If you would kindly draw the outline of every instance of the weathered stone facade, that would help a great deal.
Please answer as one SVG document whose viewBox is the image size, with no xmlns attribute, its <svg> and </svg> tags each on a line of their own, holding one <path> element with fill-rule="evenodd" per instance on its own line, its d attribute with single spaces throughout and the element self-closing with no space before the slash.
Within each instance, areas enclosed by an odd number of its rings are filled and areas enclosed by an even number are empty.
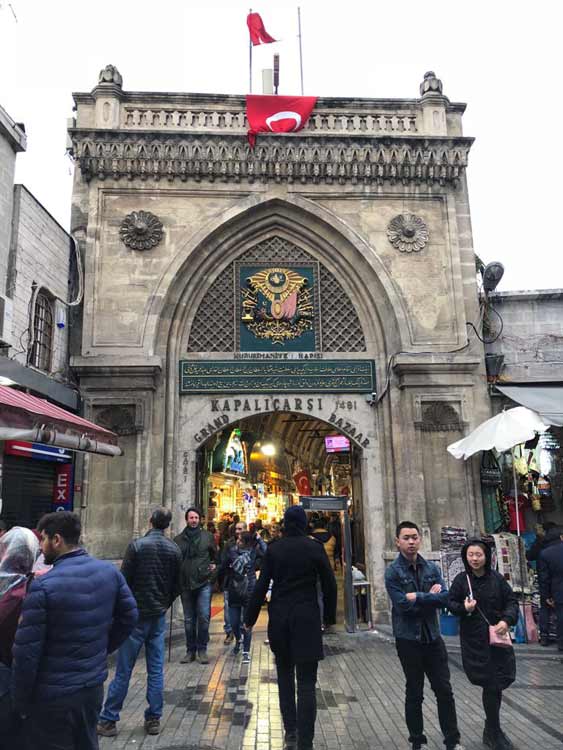
<svg viewBox="0 0 563 750">
<path fill-rule="evenodd" d="M 90 417 L 118 427 L 126 410 L 125 458 L 103 463 L 95 457 L 87 457 L 82 491 L 87 542 L 98 555 L 119 556 L 131 534 L 140 533 L 150 502 L 162 502 L 174 508 L 177 527 L 196 490 L 196 455 L 202 431 L 219 416 L 209 396 L 179 396 L 178 361 L 234 360 L 237 350 L 229 271 L 242 258 L 256 258 L 275 243 L 280 262 L 303 256 L 318 267 L 323 325 L 316 354 L 330 360 L 374 359 L 380 401 L 355 394 L 311 394 L 310 405 L 300 392 L 286 394 L 290 410 L 344 426 L 362 449 L 361 474 L 369 574 L 375 586 L 374 608 L 382 617 L 387 605 L 382 583 L 386 552 L 392 549 L 394 523 L 408 517 L 430 528 L 434 544 L 444 523 L 478 527 L 481 519 L 478 473 L 474 464 L 460 464 L 446 454 L 445 446 L 490 415 L 481 342 L 467 339 L 466 322 L 479 318 L 465 170 L 472 139 L 462 136 L 463 105 L 449 103 L 436 76 L 427 73 L 419 100 L 320 99 L 304 131 L 286 135 L 260 135 L 254 152 L 247 146 L 244 97 L 126 92 L 113 74 L 88 94 L 75 94 L 77 125 L 71 132 L 76 162 L 72 231 L 79 237 L 85 260 L 85 295 L 81 340 L 73 359 Z M 227 414 L 227 424 L 248 414 L 286 408 L 284 398 L 265 404 L 263 393 L 233 394 L 242 411 Z M 326 299 L 338 301 L 338 316 L 329 317 Z M 358 407 L 349 415 L 342 406 L 353 400 Z"/>
</svg>

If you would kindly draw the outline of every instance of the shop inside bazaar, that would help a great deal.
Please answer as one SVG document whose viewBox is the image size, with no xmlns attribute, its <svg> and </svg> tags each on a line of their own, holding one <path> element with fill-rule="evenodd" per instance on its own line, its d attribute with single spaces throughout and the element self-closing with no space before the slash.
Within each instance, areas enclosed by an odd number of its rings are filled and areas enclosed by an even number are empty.
<svg viewBox="0 0 563 750">
<path fill-rule="evenodd" d="M 300 502 L 301 496 L 344 496 L 348 498 L 348 512 L 352 533 L 352 551 L 354 563 L 364 564 L 365 559 L 359 463 L 359 450 L 348 437 L 341 434 L 331 425 L 313 417 L 290 412 L 274 412 L 267 414 L 253 416 L 228 425 L 208 439 L 200 448 L 198 454 L 198 488 L 208 527 L 212 530 L 217 529 L 221 523 L 236 516 L 248 525 L 259 523 L 266 538 L 270 537 L 272 528 L 280 523 L 286 508 Z"/>
</svg>

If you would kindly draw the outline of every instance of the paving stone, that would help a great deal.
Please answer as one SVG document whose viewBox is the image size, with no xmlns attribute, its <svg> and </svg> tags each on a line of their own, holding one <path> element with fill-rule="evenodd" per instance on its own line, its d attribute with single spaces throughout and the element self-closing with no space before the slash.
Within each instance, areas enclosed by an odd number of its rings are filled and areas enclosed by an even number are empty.
<svg viewBox="0 0 563 750">
<path fill-rule="evenodd" d="M 138 660 L 119 724 L 118 738 L 100 738 L 100 750 L 130 750 L 134 748 L 162 750 L 282 750 L 283 730 L 279 709 L 274 660 L 265 640 L 263 615 L 253 638 L 251 665 L 243 667 L 239 657 L 232 656 L 230 646 L 223 646 L 220 623 L 213 623 L 209 666 L 178 664 L 184 650 L 181 639 L 173 639 L 172 658 L 165 668 L 165 702 L 161 734 L 157 737 L 147 737 L 143 730 L 143 713 L 145 708 L 146 672 L 144 659 Z M 320 663 L 317 693 L 319 707 L 315 743 L 316 750 L 408 750 L 407 733 L 403 720 L 404 688 L 403 676 L 393 642 L 381 632 L 351 635 L 338 632 L 326 636 L 326 659 Z M 545 750 L 561 750 L 563 743 L 563 726 L 561 720 L 561 701 L 563 694 L 563 666 L 556 652 L 540 652 L 532 647 L 519 647 L 517 651 L 518 677 L 516 682 L 503 696 L 502 718 L 505 729 L 519 750 L 535 746 Z M 469 684 L 462 670 L 458 642 L 448 640 L 452 678 L 463 744 L 466 750 L 480 750 L 483 719 L 480 689 Z M 443 750 L 434 697 L 427 684 L 424 704 L 425 730 L 428 737 L 427 750 Z"/>
</svg>

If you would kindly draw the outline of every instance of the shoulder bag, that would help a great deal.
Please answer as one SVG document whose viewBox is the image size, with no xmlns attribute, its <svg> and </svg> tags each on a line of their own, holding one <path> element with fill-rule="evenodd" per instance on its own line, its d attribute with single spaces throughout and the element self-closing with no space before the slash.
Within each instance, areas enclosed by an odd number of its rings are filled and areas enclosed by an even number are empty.
<svg viewBox="0 0 563 750">
<path fill-rule="evenodd" d="M 477 611 L 483 618 L 488 625 L 489 635 L 489 645 L 494 647 L 507 648 L 512 648 L 512 643 L 510 635 L 508 631 L 503 635 L 498 634 L 493 625 L 489 621 L 479 606 L 476 606 Z M 469 576 L 466 574 L 471 600 L 474 598 Z"/>
</svg>

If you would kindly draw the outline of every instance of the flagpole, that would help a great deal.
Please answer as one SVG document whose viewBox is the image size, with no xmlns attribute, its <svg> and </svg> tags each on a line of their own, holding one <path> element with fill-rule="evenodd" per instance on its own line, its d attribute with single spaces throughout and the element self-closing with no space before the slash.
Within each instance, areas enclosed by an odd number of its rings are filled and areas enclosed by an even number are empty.
<svg viewBox="0 0 563 750">
<path fill-rule="evenodd" d="M 249 93 L 252 93 L 252 67 L 253 59 L 252 40 L 249 35 Z M 249 10 L 249 14 L 253 12 L 251 8 Z"/>
<path fill-rule="evenodd" d="M 303 70 L 302 40 L 301 25 L 301 20 L 300 7 L 297 8 L 298 16 L 298 30 L 299 46 L 300 68 L 301 93 L 301 95 L 304 95 Z"/>
</svg>

